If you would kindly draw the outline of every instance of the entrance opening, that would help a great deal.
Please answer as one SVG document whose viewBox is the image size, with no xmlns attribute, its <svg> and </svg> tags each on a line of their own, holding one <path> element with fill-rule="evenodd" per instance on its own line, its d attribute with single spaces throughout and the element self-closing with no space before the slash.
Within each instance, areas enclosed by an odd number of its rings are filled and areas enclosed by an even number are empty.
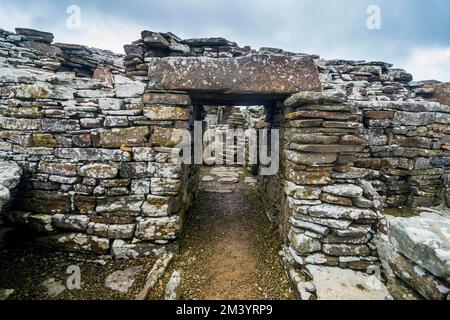
<svg viewBox="0 0 450 320">
<path fill-rule="evenodd" d="M 260 174 L 260 164 L 253 157 L 251 144 L 259 130 L 276 128 L 277 105 L 242 106 L 222 105 L 217 104 L 197 106 L 198 121 L 202 121 L 204 130 L 203 150 L 211 150 L 210 156 L 204 155 L 205 163 L 199 167 L 199 192 L 191 208 L 186 214 L 183 232 L 180 239 L 180 252 L 175 258 L 168 275 L 179 269 L 185 273 L 183 293 L 185 299 L 294 299 L 295 297 L 279 257 L 279 252 L 283 242 L 278 229 L 276 198 L 267 196 L 266 192 L 281 193 L 271 189 L 275 184 L 270 180 L 277 179 L 277 175 L 264 177 Z M 260 143 L 252 147 L 259 150 Z"/>
</svg>

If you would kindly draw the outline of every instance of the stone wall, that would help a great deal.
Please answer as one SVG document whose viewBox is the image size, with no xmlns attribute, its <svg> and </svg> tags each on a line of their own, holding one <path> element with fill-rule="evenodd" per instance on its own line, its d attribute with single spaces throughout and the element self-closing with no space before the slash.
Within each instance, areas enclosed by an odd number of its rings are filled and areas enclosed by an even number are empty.
<svg viewBox="0 0 450 320">
<path fill-rule="evenodd" d="M 381 203 L 372 187 L 366 180 L 376 173 L 370 169 L 360 169 L 354 165 L 359 153 L 363 151 L 368 143 L 361 137 L 363 129 L 362 113 L 357 107 L 347 104 L 345 94 L 326 90 L 322 93 L 303 92 L 295 95 L 286 100 L 283 112 L 286 124 L 283 130 L 283 171 L 285 178 L 285 192 L 287 196 L 287 212 L 284 213 L 287 244 L 283 254 L 290 262 L 301 265 L 323 265 L 365 270 L 378 264 L 376 249 L 372 241 L 372 236 L 378 231 L 377 224 L 383 217 Z"/>
<path fill-rule="evenodd" d="M 132 80 L 108 69 L 93 79 L 79 77 L 78 68 L 72 72 L 55 72 L 43 67 L 37 55 L 30 66 L 31 55 L 38 50 L 21 47 L 25 39 L 2 32 L 1 46 L 9 49 L 0 56 L 0 116 L 1 158 L 16 161 L 24 168 L 25 183 L 21 200 L 16 201 L 15 211 L 9 212 L 9 219 L 14 222 L 29 225 L 40 234 L 39 243 L 74 250 L 94 252 L 100 254 L 112 253 L 116 257 L 125 258 L 151 254 L 157 251 L 176 249 L 176 240 L 181 229 L 184 213 L 192 201 L 197 185 L 195 167 L 178 165 L 170 161 L 171 150 L 178 142 L 178 135 L 171 135 L 178 129 L 189 129 L 194 110 L 187 95 L 146 92 L 146 83 Z"/>
<path fill-rule="evenodd" d="M 434 83 L 410 83 L 411 75 L 386 63 L 353 61 L 325 61 L 313 56 L 266 48 L 256 52 L 223 39 L 198 39 L 182 40 L 174 35 L 144 31 L 139 40 L 125 47 L 124 69 L 120 65 L 120 58 L 93 49 L 89 51 L 72 45 L 52 45 L 48 34 L 19 30 L 19 34 L 0 32 L 0 148 L 2 158 L 17 161 L 25 171 L 24 196 L 10 216 L 12 222 L 25 223 L 50 236 L 40 239 L 43 244 L 52 243 L 70 249 L 112 254 L 117 257 L 126 258 L 174 249 L 183 225 L 184 213 L 194 199 L 198 182 L 198 166 L 173 163 L 170 156 L 182 139 L 181 130 L 192 130 L 193 120 L 199 119 L 201 107 L 209 102 L 228 105 L 261 104 L 266 106 L 267 120 L 255 125 L 281 129 L 281 170 L 277 176 L 259 178 L 260 188 L 270 215 L 280 226 L 286 245 L 283 251 L 287 260 L 296 265 L 317 264 L 346 267 L 360 270 L 379 265 L 372 235 L 384 229 L 383 206 L 415 205 L 437 205 L 449 199 L 448 177 L 450 153 L 450 110 L 443 85 Z M 94 51 L 102 57 L 91 61 Z"/>
<path fill-rule="evenodd" d="M 329 87 L 347 94 L 349 102 L 361 112 L 363 127 L 362 136 L 368 143 L 366 148 L 360 153 L 355 163 L 356 167 L 374 170 L 378 172 L 372 184 L 381 195 L 386 207 L 411 206 L 436 206 L 448 199 L 449 148 L 450 118 L 450 109 L 448 105 L 448 93 L 445 89 L 447 85 L 427 81 L 421 82 L 410 82 L 413 76 L 400 69 L 391 69 L 392 65 L 386 63 L 337 60 L 320 63 L 323 80 Z"/>
</svg>

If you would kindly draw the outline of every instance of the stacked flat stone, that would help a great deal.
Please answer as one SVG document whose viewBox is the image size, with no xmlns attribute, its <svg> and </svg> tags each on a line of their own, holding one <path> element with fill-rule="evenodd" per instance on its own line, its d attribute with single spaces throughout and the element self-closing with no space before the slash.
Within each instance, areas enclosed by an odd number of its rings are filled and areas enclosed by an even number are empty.
<svg viewBox="0 0 450 320">
<path fill-rule="evenodd" d="M 149 68 L 149 62 L 151 58 L 158 57 L 180 56 L 189 57 L 201 56 L 213 58 L 230 58 L 242 56 L 252 51 L 250 47 L 241 48 L 235 43 L 222 38 L 211 38 L 189 39 L 184 40 L 171 33 L 161 33 L 149 31 L 143 31 L 140 39 L 129 45 L 125 45 L 124 48 L 126 54 L 125 63 L 127 76 L 142 77 L 147 77 Z"/>
<path fill-rule="evenodd" d="M 390 224 L 388 250 L 380 250 L 380 255 L 388 264 L 387 268 L 388 287 L 393 297 L 400 300 L 418 300 L 422 299 L 433 300 L 449 300 L 450 294 L 450 215 L 443 213 L 431 213 L 423 212 L 421 216 L 410 218 L 395 218 Z"/>
<path fill-rule="evenodd" d="M 91 78 L 99 67 L 105 67 L 115 74 L 119 74 L 124 72 L 125 68 L 123 64 L 124 55 L 114 53 L 110 51 L 72 44 L 53 43 L 54 36 L 50 33 L 29 29 L 17 28 L 15 33 L 8 32 L 0 29 L 0 58 L 5 58 L 8 64 L 21 68 L 35 68 L 53 71 L 60 71 L 75 72 L 77 76 Z"/>
<path fill-rule="evenodd" d="M 429 206 L 438 205 L 448 198 L 448 170 L 450 163 L 449 153 L 450 113 L 448 94 L 448 84 L 442 84 L 435 81 L 411 82 L 412 76 L 403 70 L 391 69 L 392 65 L 380 62 L 333 60 L 320 64 L 323 80 L 332 88 L 349 92 L 348 98 L 362 113 L 364 128 L 363 136 L 368 142 L 367 148 L 361 153 L 355 164 L 357 167 L 372 169 L 380 171 L 380 178 L 373 182 L 375 187 L 382 196 L 386 207 L 411 206 Z"/>
<path fill-rule="evenodd" d="M 242 165 L 244 161 L 240 160 L 238 164 L 237 161 L 238 150 L 244 150 L 244 145 L 248 141 L 240 139 L 231 143 L 227 139 L 227 134 L 231 134 L 233 129 L 235 134 L 241 133 L 244 134 L 249 125 L 246 118 L 243 113 L 242 108 L 238 107 L 216 106 L 204 106 L 205 134 L 203 143 L 204 149 L 208 148 L 214 148 L 211 151 L 213 157 L 207 161 L 210 164 L 215 164 L 219 158 L 225 164 L 238 165 Z M 218 141 L 218 136 L 221 136 L 220 141 Z"/>
<path fill-rule="evenodd" d="M 54 46 L 61 49 L 63 60 L 61 71 L 69 71 L 74 72 L 81 77 L 92 77 L 98 67 L 106 67 L 114 73 L 120 74 L 123 73 L 125 68 L 123 64 L 124 56 L 120 54 L 116 54 L 107 50 L 102 50 L 74 44 L 55 43 Z"/>
<path fill-rule="evenodd" d="M 302 265 L 315 264 L 365 270 L 378 264 L 376 249 L 372 242 L 372 236 L 376 231 L 376 224 L 382 217 L 380 210 L 380 203 L 370 185 L 362 184 L 361 180 L 377 176 L 377 172 L 369 169 L 361 169 L 354 166 L 358 155 L 368 143 L 360 136 L 363 125 L 361 112 L 354 106 L 347 104 L 345 92 L 333 91 L 324 91 L 323 93 L 303 92 L 290 97 L 285 103 L 284 114 L 287 124 L 283 131 L 284 157 L 282 163 L 287 180 L 285 190 L 290 219 L 290 225 L 288 233 L 289 243 L 287 250 L 292 259 Z"/>
<path fill-rule="evenodd" d="M 111 253 L 118 258 L 132 258 L 176 249 L 176 240 L 181 227 L 181 220 L 184 212 L 189 206 L 196 188 L 196 171 L 188 167 L 183 167 L 170 161 L 172 149 L 178 142 L 177 136 L 171 137 L 176 128 L 189 128 L 192 111 L 188 95 L 169 95 L 151 92 L 144 95 L 146 84 L 117 74 L 112 77 L 112 88 L 109 78 L 100 80 L 77 77 L 75 73 L 55 72 L 37 68 L 38 64 L 28 68 L 19 68 L 7 58 L 0 61 L 0 96 L 1 114 L 0 118 L 1 158 L 17 161 L 26 173 L 24 197 L 7 216 L 10 221 L 20 224 L 26 224 L 39 234 L 38 243 L 46 246 L 50 245 L 73 251 L 83 251 L 101 254 Z"/>
</svg>

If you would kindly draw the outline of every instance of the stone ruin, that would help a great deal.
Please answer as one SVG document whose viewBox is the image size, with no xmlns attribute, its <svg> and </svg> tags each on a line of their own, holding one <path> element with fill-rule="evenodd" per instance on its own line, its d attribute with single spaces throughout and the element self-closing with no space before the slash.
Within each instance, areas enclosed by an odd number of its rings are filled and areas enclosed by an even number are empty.
<svg viewBox="0 0 450 320">
<path fill-rule="evenodd" d="M 125 47 L 126 56 L 78 45 L 53 43 L 53 34 L 27 29 L 16 29 L 16 33 L 0 30 L 0 153 L 2 160 L 18 163 L 23 172 L 15 202 L 3 215 L 3 220 L 34 230 L 39 245 L 67 250 L 111 255 L 120 260 L 176 251 L 186 214 L 196 195 L 199 177 L 199 166 L 173 163 L 170 156 L 181 140 L 179 130 L 192 129 L 193 121 L 203 121 L 204 106 L 264 105 L 266 119 L 257 122 L 259 128 L 280 129 L 281 168 L 277 176 L 258 176 L 258 184 L 264 205 L 285 243 L 281 256 L 301 298 L 309 299 L 313 292 L 308 279 L 314 278 L 313 265 L 365 271 L 384 266 L 398 298 L 410 297 L 411 286 L 423 298 L 447 299 L 449 290 L 449 219 L 440 211 L 425 223 L 420 219 L 410 229 L 397 227 L 406 221 L 397 222 L 390 240 L 397 245 L 386 259 L 377 243 L 388 230 L 384 209 L 450 206 L 449 172 L 450 166 L 450 85 L 434 81 L 414 82 L 411 75 L 384 62 L 325 60 L 313 55 L 293 53 L 271 48 L 251 49 L 221 38 L 183 40 L 171 33 L 142 32 L 140 39 Z M 419 235 L 417 225 L 428 226 L 431 243 Z M 427 262 L 417 256 L 418 251 L 427 253 Z"/>
</svg>

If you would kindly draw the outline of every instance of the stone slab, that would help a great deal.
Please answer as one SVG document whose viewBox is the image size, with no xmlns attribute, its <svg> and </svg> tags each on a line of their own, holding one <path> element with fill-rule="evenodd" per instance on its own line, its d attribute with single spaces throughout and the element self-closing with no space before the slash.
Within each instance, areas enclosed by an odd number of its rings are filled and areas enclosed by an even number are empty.
<svg viewBox="0 0 450 320">
<path fill-rule="evenodd" d="M 149 70 L 149 89 L 180 90 L 194 92 L 211 92 L 233 94 L 291 94 L 302 90 L 313 91 L 320 91 L 322 88 L 317 68 L 312 59 L 302 59 L 278 55 L 264 54 L 254 54 L 236 58 L 223 58 L 217 59 L 202 57 L 178 57 L 156 58 L 151 59 Z"/>
<path fill-rule="evenodd" d="M 327 267 L 308 265 L 306 269 L 313 279 L 314 284 L 316 287 L 318 300 L 385 300 L 389 297 L 389 293 L 384 284 L 375 277 L 363 273 L 350 270 L 332 267 Z"/>
<path fill-rule="evenodd" d="M 438 277 L 445 278 L 450 277 L 450 218 L 442 216 L 434 216 L 430 215 L 425 217 L 399 218 L 392 220 L 390 224 L 389 235 L 390 240 L 398 250 L 401 253 L 418 265 Z"/>
</svg>

